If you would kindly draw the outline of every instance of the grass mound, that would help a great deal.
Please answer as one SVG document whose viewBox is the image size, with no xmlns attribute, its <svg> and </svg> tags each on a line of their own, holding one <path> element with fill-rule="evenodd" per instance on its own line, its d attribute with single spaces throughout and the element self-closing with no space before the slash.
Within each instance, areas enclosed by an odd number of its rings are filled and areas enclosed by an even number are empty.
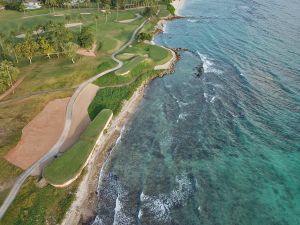
<svg viewBox="0 0 300 225">
<path fill-rule="evenodd" d="M 112 116 L 112 111 L 107 109 L 103 109 L 95 118 L 84 132 L 80 137 L 79 141 L 77 142 L 70 148 L 61 156 L 54 160 L 44 168 L 43 175 L 47 181 L 48 181 L 52 184 L 58 185 L 66 182 L 76 176 L 77 173 L 82 169 L 92 150 L 100 133 L 103 132 L 105 126 L 108 120 Z"/>
</svg>

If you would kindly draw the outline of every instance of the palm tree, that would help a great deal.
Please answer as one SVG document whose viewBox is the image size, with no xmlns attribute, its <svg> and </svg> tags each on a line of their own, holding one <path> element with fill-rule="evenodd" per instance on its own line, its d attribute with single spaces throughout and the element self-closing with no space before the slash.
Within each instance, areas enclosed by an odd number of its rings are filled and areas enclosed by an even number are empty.
<svg viewBox="0 0 300 225">
<path fill-rule="evenodd" d="M 110 15 L 110 5 L 108 4 L 106 4 L 104 8 L 105 12 L 106 20 L 105 21 L 105 25 L 107 22 L 107 17 L 109 13 Z"/>
<path fill-rule="evenodd" d="M 96 34 L 94 35 L 97 35 L 98 29 L 98 22 L 99 16 L 97 15 L 95 15 L 96 29 Z"/>
<path fill-rule="evenodd" d="M 3 81 L 8 85 L 6 86 L 12 87 L 13 85 L 14 78 L 19 72 L 19 70 L 15 67 L 14 66 L 12 62 L 7 60 L 5 60 L 0 63 L 0 72 L 2 83 Z M 13 92 L 14 94 L 14 90 L 13 88 Z"/>
<path fill-rule="evenodd" d="M 45 0 L 45 5 L 49 6 L 49 8 L 52 7 L 53 9 L 53 13 L 55 13 L 54 7 L 57 5 L 57 0 Z"/>
</svg>

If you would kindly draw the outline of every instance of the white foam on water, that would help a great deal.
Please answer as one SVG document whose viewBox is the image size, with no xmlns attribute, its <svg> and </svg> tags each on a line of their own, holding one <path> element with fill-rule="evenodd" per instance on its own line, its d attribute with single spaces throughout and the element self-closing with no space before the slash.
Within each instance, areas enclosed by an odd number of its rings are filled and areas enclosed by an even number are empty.
<svg viewBox="0 0 300 225">
<path fill-rule="evenodd" d="M 210 59 L 209 58 L 209 57 L 203 54 L 199 53 L 199 51 L 197 51 L 197 53 L 201 59 L 201 60 L 203 64 L 204 73 L 211 73 L 220 74 L 224 73 L 220 70 L 215 68 L 215 66 L 214 62 Z"/>
<path fill-rule="evenodd" d="M 180 113 L 177 120 L 177 124 L 179 121 L 180 120 L 186 120 L 186 119 L 189 114 L 187 113 Z"/>
<path fill-rule="evenodd" d="M 143 214 L 140 208 L 138 215 L 138 219 L 140 220 L 141 219 Z"/>
<path fill-rule="evenodd" d="M 195 23 L 199 22 L 199 20 L 193 19 L 188 19 L 187 21 L 191 23 Z"/>
<path fill-rule="evenodd" d="M 176 206 L 185 204 L 187 199 L 191 195 L 192 191 L 192 184 L 188 177 L 184 175 L 185 176 L 176 176 L 176 182 L 179 186 L 168 194 L 160 194 L 157 196 L 150 196 L 146 195 L 142 192 L 140 196 L 140 201 L 142 202 L 141 211 L 145 211 L 150 212 L 155 220 L 161 223 L 166 223 L 170 221 L 171 217 L 170 210 Z"/>
<path fill-rule="evenodd" d="M 216 97 L 217 96 L 213 96 L 210 101 L 212 103 L 215 101 Z"/>
<path fill-rule="evenodd" d="M 104 225 L 103 221 L 101 221 L 103 220 L 98 217 L 100 216 L 96 216 L 96 217 L 91 225 Z"/>
</svg>

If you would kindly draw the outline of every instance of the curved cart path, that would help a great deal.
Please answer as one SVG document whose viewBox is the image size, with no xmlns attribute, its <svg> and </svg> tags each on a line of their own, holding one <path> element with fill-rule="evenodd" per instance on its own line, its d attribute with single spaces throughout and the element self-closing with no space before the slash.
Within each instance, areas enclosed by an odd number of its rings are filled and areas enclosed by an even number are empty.
<svg viewBox="0 0 300 225">
<path fill-rule="evenodd" d="M 66 139 L 70 130 L 72 122 L 71 118 L 72 118 L 73 109 L 74 103 L 77 98 L 83 89 L 89 84 L 93 82 L 100 77 L 111 72 L 115 71 L 119 69 L 123 66 L 123 62 L 115 57 L 118 54 L 130 45 L 134 40 L 136 35 L 142 28 L 148 20 L 147 19 L 134 31 L 129 41 L 119 49 L 112 54 L 111 58 L 118 63 L 118 65 L 95 76 L 87 80 L 80 85 L 72 96 L 68 104 L 67 109 L 65 123 L 63 131 L 59 139 L 55 145 L 38 161 L 20 175 L 17 179 L 15 183 L 2 205 L 0 209 L 0 219 L 2 218 L 9 207 L 15 198 L 20 189 L 22 185 L 28 177 L 42 165 L 55 156 L 59 151 Z"/>
</svg>

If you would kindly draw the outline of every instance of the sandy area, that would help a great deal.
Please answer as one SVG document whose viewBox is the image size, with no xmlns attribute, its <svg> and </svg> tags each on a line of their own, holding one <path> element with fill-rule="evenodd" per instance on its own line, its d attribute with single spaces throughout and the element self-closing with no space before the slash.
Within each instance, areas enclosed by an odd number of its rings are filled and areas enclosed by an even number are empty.
<svg viewBox="0 0 300 225">
<path fill-rule="evenodd" d="M 77 141 L 81 133 L 84 131 L 91 121 L 88 114 L 88 108 L 90 104 L 95 96 L 99 88 L 99 87 L 93 84 L 88 84 L 82 91 L 77 98 L 74 104 L 73 112 L 72 117 L 72 123 L 68 136 L 61 149 L 61 152 L 65 150 Z"/>
<path fill-rule="evenodd" d="M 95 57 L 96 55 L 95 53 L 97 45 L 96 44 L 95 42 L 92 47 L 92 49 L 87 49 L 81 48 L 77 50 L 77 54 L 90 57 Z"/>
<path fill-rule="evenodd" d="M 144 91 L 147 84 L 146 82 L 145 84 L 141 85 L 129 100 L 130 101 L 125 102 L 120 113 L 115 117 L 113 118 L 111 126 L 108 128 L 107 132 L 99 141 L 99 146 L 94 152 L 88 163 L 84 177 L 77 190 L 76 197 L 66 215 L 61 225 L 66 225 L 87 224 L 94 217 L 96 213 L 97 203 L 97 193 L 96 193 L 98 185 L 99 173 L 100 169 L 107 158 L 111 149 L 120 135 L 122 129 L 132 116 L 136 110 L 140 102 L 143 98 Z M 174 57 L 170 61 L 166 63 L 169 66 L 168 71 L 171 71 L 173 66 L 177 59 L 176 55 L 172 50 L 172 54 L 174 53 Z M 175 7 L 182 7 L 184 0 L 177 0 L 174 4 Z"/>
<path fill-rule="evenodd" d="M 140 101 L 142 100 L 145 87 L 143 84 L 132 96 L 129 101 L 125 102 L 120 113 L 115 117 L 113 119 L 111 125 L 108 129 L 105 135 L 103 135 L 99 141 L 99 146 L 95 150 L 88 163 L 86 168 L 87 172 L 84 176 L 82 181 L 79 186 L 76 194 L 76 198 L 67 213 L 62 225 L 71 225 L 80 224 L 79 221 L 84 222 L 90 219 L 94 215 L 96 207 L 97 201 L 97 196 L 95 192 L 97 189 L 98 183 L 99 171 L 104 162 L 108 155 L 111 147 L 115 142 L 119 136 L 121 132 L 122 128 L 131 117 L 135 111 Z"/>
<path fill-rule="evenodd" d="M 68 28 L 79 26 L 80 26 L 84 23 L 68 23 L 70 24 L 65 24 L 65 27 Z"/>
<path fill-rule="evenodd" d="M 176 53 L 172 50 L 166 48 L 162 46 L 161 47 L 166 49 L 170 51 L 172 55 L 172 58 L 167 62 L 161 65 L 158 65 L 154 67 L 154 70 L 166 70 L 173 66 L 174 62 L 175 63 L 177 59 Z"/>
<path fill-rule="evenodd" d="M 69 98 L 62 99 L 57 99 L 52 101 L 48 103 L 42 111 L 30 122 L 23 128 L 21 138 L 18 144 L 5 155 L 4 158 L 13 164 L 25 170 L 42 157 L 57 141 L 63 129 L 64 125 L 67 103 L 68 105 Z"/>
<path fill-rule="evenodd" d="M 117 21 L 120 23 L 130 23 L 135 21 L 141 18 L 142 16 L 140 14 L 136 14 L 136 17 L 132 19 Z"/>
<path fill-rule="evenodd" d="M 176 15 L 181 16 L 181 13 L 180 13 L 185 3 L 185 0 L 176 0 L 171 3 L 175 8 L 176 10 Z"/>
</svg>

